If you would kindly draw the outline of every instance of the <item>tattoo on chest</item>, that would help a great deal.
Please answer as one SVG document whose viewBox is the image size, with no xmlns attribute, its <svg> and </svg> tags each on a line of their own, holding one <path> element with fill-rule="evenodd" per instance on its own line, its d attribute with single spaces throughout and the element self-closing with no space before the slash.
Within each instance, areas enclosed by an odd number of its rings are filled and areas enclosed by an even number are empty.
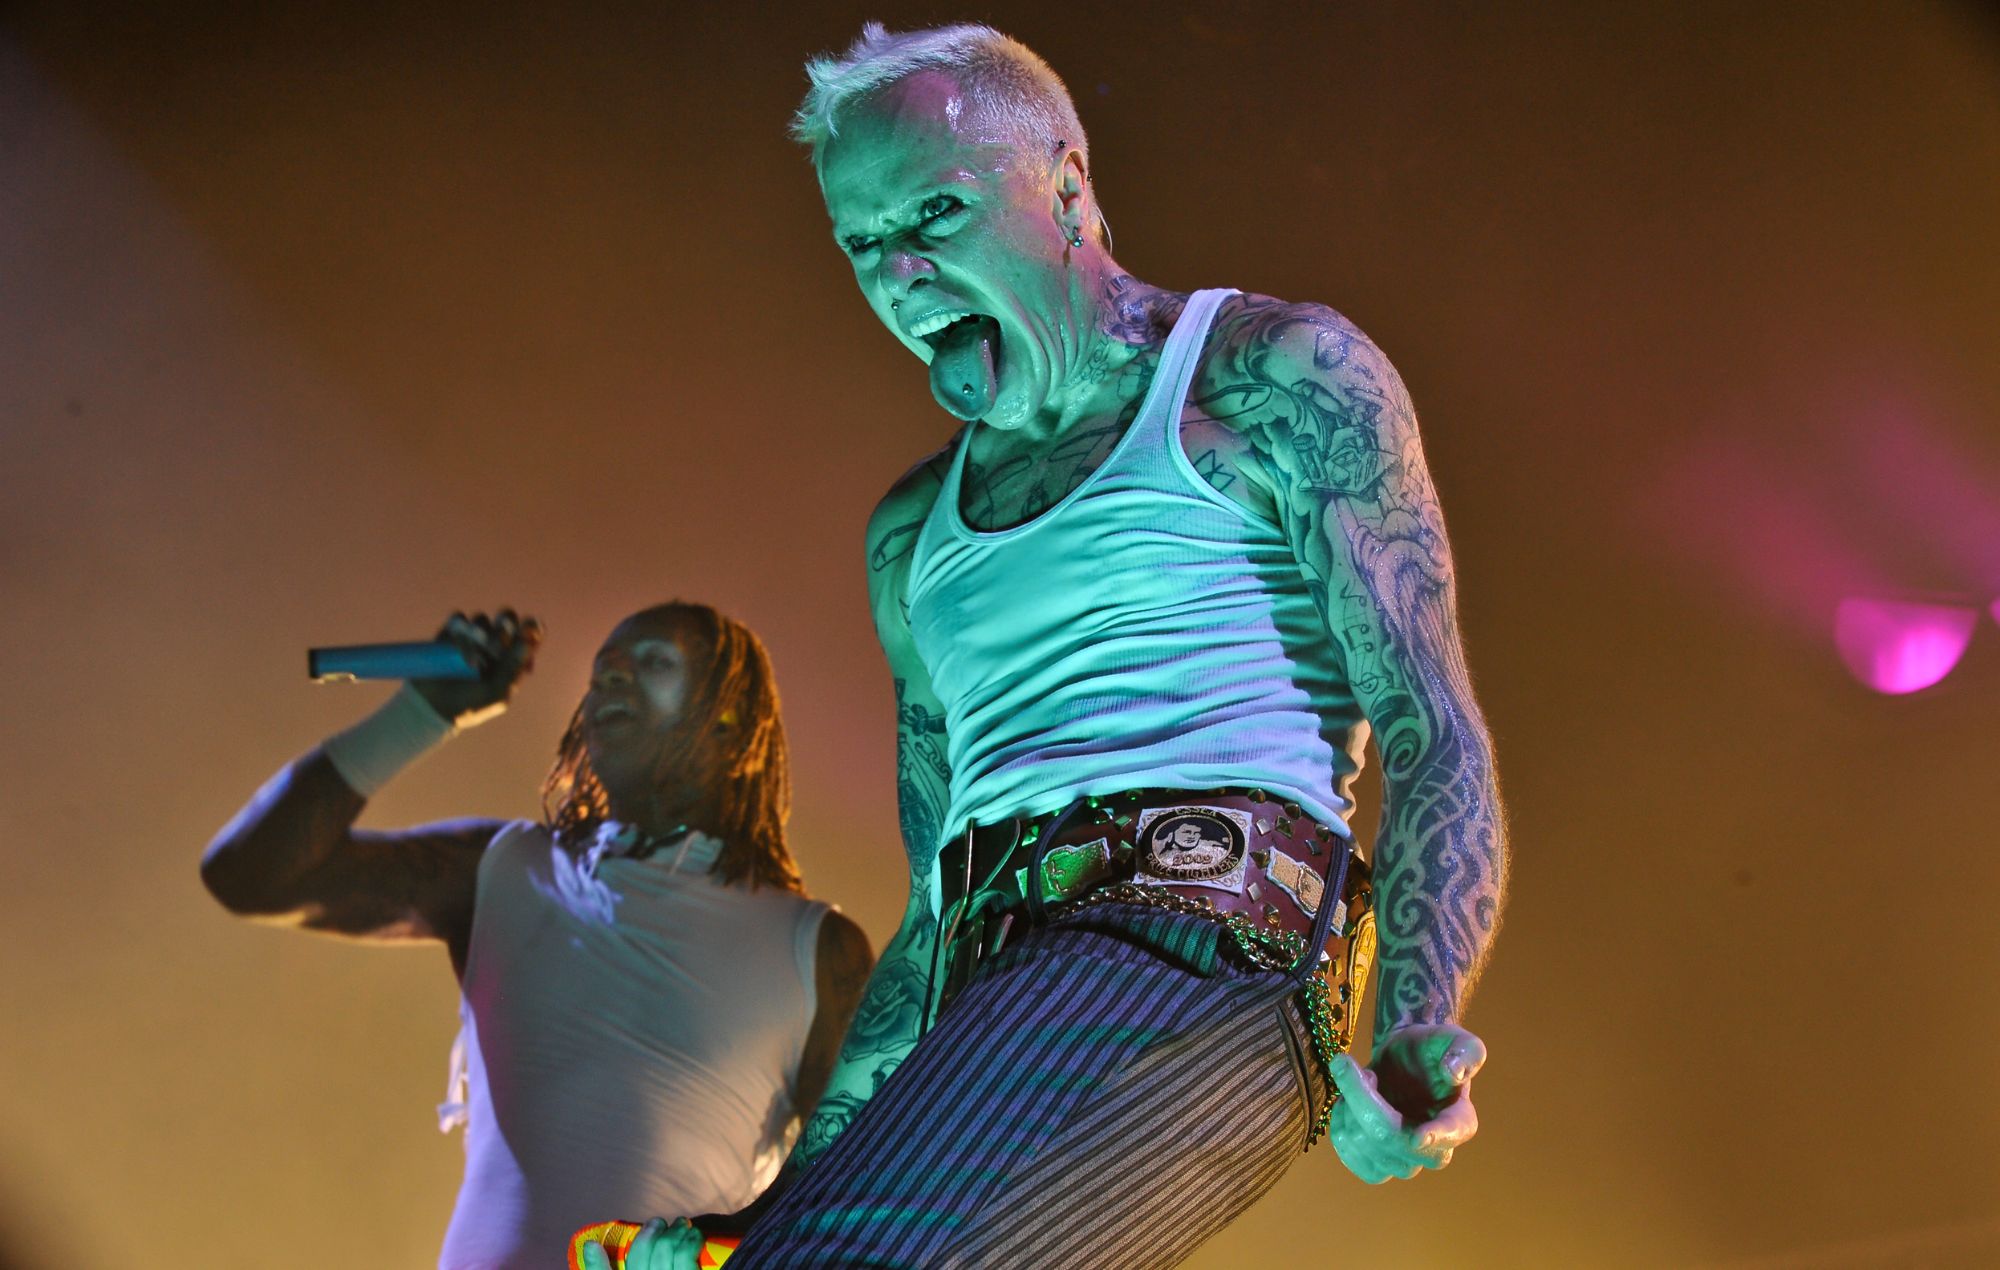
<svg viewBox="0 0 2000 1270">
<path fill-rule="evenodd" d="M 1231 471 L 1217 448 L 1209 448 L 1196 455 L 1189 456 L 1198 475 L 1218 492 L 1225 492 L 1239 480 L 1235 472 Z"/>
<path fill-rule="evenodd" d="M 1108 457 L 1136 418 L 1158 367 L 1164 339 L 1185 305 L 1185 296 L 1149 287 L 1124 274 L 1110 279 L 1105 298 L 1107 340 L 1098 341 L 1077 376 L 1079 382 L 1107 385 L 1119 407 L 1104 419 L 1074 428 L 1053 446 L 1041 449 L 1005 448 L 1006 438 L 985 438 L 999 448 L 986 450 L 982 458 L 967 455 L 960 504 L 961 515 L 972 528 L 987 532 L 1019 526 L 1043 514 L 1074 492 Z M 1141 344 L 1142 351 L 1114 365 L 1114 356 Z"/>
<path fill-rule="evenodd" d="M 975 463 L 969 455 L 964 472 L 961 510 L 968 524 L 979 530 L 1007 529 L 1038 517 L 1068 496 L 1100 466 L 1123 435 L 1137 409 L 1136 404 L 1112 422 L 1071 432 L 1052 448 L 1039 454 L 1013 454 L 989 463 Z"/>
</svg>

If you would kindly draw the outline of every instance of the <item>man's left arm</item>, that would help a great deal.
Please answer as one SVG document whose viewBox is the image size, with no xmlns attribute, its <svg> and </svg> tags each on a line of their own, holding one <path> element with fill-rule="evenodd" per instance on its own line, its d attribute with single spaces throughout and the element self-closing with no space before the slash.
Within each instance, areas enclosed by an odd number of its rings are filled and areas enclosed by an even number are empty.
<svg viewBox="0 0 2000 1270">
<path fill-rule="evenodd" d="M 1341 1092 L 1331 1135 L 1350 1169 L 1371 1182 L 1441 1166 L 1476 1129 L 1468 1083 L 1485 1056 L 1481 1042 L 1456 1024 L 1498 926 L 1506 871 L 1505 837 L 1490 738 L 1472 692 L 1458 628 L 1451 556 L 1409 398 L 1392 365 L 1363 334 L 1330 309 L 1250 298 L 1228 319 L 1205 407 L 1251 443 L 1257 474 L 1269 486 L 1307 582 L 1324 614 L 1381 755 L 1385 803 L 1375 851 L 1374 893 L 1380 945 L 1374 1058 L 1366 1071 L 1343 1057 L 1334 1073 Z"/>
<path fill-rule="evenodd" d="M 795 1104 L 802 1121 L 810 1121 L 826 1088 L 839 1052 L 875 962 L 864 932 L 838 909 L 828 911 L 821 920 L 815 956 L 816 1009 L 803 1051 L 795 1083 Z"/>
</svg>

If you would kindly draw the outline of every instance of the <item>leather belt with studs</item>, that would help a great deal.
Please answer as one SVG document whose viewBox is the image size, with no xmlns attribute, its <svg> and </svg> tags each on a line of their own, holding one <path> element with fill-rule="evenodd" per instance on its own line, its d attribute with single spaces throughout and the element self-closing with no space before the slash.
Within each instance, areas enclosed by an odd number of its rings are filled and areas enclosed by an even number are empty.
<svg viewBox="0 0 2000 1270">
<path fill-rule="evenodd" d="M 1097 902 L 1129 902 L 1212 918 L 1232 929 L 1242 950 L 1260 965 L 1284 965 L 1324 983 L 1340 1048 L 1350 1035 L 1373 949 L 1368 868 L 1345 835 L 1318 823 L 1297 805 L 1257 789 L 1194 791 L 1143 789 L 1081 799 L 1060 813 L 972 827 L 941 853 L 943 982 L 933 1000 L 940 1009 L 984 958 L 1051 914 Z M 1030 872 L 1039 869 L 1040 886 L 1029 886 Z M 1331 912 L 1325 910 L 1328 895 L 1338 896 Z"/>
</svg>

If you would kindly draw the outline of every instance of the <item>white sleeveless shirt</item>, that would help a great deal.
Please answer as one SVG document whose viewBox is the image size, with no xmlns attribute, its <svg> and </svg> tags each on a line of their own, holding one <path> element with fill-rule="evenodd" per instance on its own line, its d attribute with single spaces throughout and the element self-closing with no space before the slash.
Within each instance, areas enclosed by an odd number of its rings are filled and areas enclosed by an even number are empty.
<svg viewBox="0 0 2000 1270">
<path fill-rule="evenodd" d="M 1352 686 L 1285 528 L 1228 500 L 1199 475 L 1180 443 L 1181 420 L 1214 314 L 1232 292 L 1208 289 L 1191 295 L 1167 340 L 1140 410 L 1104 461 L 1061 501 L 1024 525 L 992 532 L 974 531 L 961 516 L 961 490 L 974 424 L 964 430 L 945 480 L 915 545 L 907 594 L 911 635 L 946 713 L 950 778 L 946 836 L 978 823 L 1054 811 L 1080 796 L 1143 788 L 1262 787 L 1298 802 L 1321 824 L 1346 834 L 1350 787 L 1367 733 Z"/>
<path fill-rule="evenodd" d="M 438 1263 L 445 1270 L 559 1266 L 571 1233 L 589 1222 L 732 1211 L 751 1201 L 777 1172 L 797 1126 L 792 1087 L 815 1009 L 814 954 L 825 905 L 779 889 L 724 885 L 709 871 L 721 844 L 700 834 L 643 860 L 564 851 L 540 825 L 516 821 L 494 837 L 479 866 L 473 928 L 464 975 L 453 1097 L 440 1112 L 466 1126 L 464 1179 Z"/>
</svg>

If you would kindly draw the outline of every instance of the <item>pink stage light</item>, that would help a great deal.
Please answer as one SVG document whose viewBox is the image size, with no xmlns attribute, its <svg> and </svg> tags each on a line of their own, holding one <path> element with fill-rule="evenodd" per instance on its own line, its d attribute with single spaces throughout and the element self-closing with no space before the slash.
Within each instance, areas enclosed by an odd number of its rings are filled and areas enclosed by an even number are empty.
<svg viewBox="0 0 2000 1270">
<path fill-rule="evenodd" d="M 1904 694 L 1926 688 L 1942 680 L 1960 660 L 1970 640 L 1979 610 L 1966 606 L 1852 597 L 1841 600 L 1836 610 L 1834 634 L 1837 649 L 1851 673 L 1863 684 L 1884 694 Z"/>
</svg>

